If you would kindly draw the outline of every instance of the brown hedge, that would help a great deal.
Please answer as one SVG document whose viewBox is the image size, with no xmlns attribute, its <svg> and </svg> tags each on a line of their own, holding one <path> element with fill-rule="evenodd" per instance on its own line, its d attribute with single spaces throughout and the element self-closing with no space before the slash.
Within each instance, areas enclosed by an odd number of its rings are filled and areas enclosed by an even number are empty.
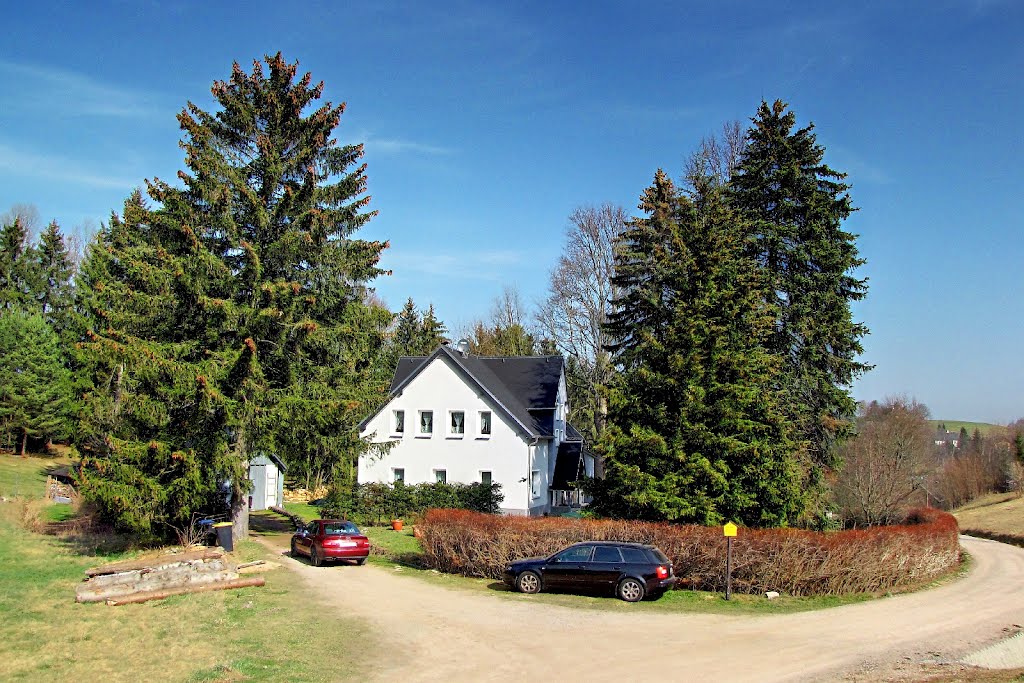
<svg viewBox="0 0 1024 683">
<path fill-rule="evenodd" d="M 934 509 L 913 510 L 902 525 L 824 533 L 790 529 L 741 529 L 733 544 L 733 591 L 755 593 L 772 590 L 792 595 L 836 595 L 887 590 L 928 581 L 946 572 L 960 561 L 957 522 L 950 514 Z M 672 561 L 680 581 L 676 588 L 721 591 L 725 585 L 726 543 L 720 528 L 615 520 L 579 520 L 559 518 L 502 517 L 459 510 L 429 510 L 419 523 L 427 566 L 444 572 L 499 579 L 509 560 L 549 555 L 572 543 L 590 540 L 618 540 L 652 544 L 663 550 Z"/>
</svg>

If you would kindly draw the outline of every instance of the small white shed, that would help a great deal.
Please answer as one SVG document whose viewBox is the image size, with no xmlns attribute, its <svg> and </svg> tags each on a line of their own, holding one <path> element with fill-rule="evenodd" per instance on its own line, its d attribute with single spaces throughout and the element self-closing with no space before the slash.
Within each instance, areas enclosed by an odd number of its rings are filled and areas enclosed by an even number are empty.
<svg viewBox="0 0 1024 683">
<path fill-rule="evenodd" d="M 249 478 L 252 483 L 252 489 L 249 496 L 249 510 L 262 510 L 283 504 L 283 488 L 286 465 L 274 454 L 260 454 L 251 458 L 249 462 Z"/>
</svg>

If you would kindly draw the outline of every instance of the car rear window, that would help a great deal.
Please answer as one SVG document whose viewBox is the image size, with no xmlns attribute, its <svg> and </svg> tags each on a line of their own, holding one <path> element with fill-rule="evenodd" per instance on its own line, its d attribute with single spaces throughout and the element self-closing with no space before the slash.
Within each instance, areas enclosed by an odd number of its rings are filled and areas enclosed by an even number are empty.
<svg viewBox="0 0 1024 683">
<path fill-rule="evenodd" d="M 621 547 L 621 552 L 625 562 L 630 563 L 645 564 L 650 562 L 649 558 L 646 555 L 640 548 L 630 547 Z"/>
<path fill-rule="evenodd" d="M 619 552 L 619 548 L 612 546 L 596 546 L 595 549 L 592 561 L 597 562 L 616 563 L 622 561 L 622 557 Z"/>
<path fill-rule="evenodd" d="M 350 522 L 343 522 L 345 523 L 325 524 L 324 527 L 324 535 L 347 535 L 358 534 L 359 532 L 358 528 Z"/>
<path fill-rule="evenodd" d="M 650 548 L 648 551 L 651 556 L 655 562 L 659 563 L 666 564 L 670 562 L 669 558 L 661 551 L 657 548 Z"/>
</svg>

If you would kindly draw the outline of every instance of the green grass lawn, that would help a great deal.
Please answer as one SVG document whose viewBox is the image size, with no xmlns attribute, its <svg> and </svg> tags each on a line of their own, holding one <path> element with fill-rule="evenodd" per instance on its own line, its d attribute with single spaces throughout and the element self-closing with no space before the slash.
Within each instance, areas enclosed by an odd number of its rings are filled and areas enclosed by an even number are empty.
<svg viewBox="0 0 1024 683">
<path fill-rule="evenodd" d="M 64 455 L 46 456 L 31 455 L 25 458 L 4 453 L 0 455 L 0 496 L 9 497 L 28 497 L 35 498 L 44 496 L 48 470 L 69 463 L 70 459 Z"/>
<path fill-rule="evenodd" d="M 281 567 L 267 572 L 265 587 L 175 596 L 161 601 L 115 607 L 75 603 L 75 587 L 84 577 L 85 568 L 130 557 L 126 555 L 84 555 L 77 549 L 83 546 L 27 531 L 18 526 L 21 502 L 0 503 L 0 674 L 5 681 L 70 680 L 136 681 L 141 680 L 200 681 L 326 681 L 363 677 L 376 666 L 372 653 L 379 642 L 363 621 L 309 607 L 299 577 Z M 235 550 L 236 560 L 273 559 L 274 555 L 258 543 L 243 540 Z M 309 643 L 329 634 L 333 644 L 329 666 L 322 669 L 319 658 L 308 656 Z M 19 481 L 42 485 L 30 466 L 3 467 L 3 480 L 10 483 L 12 470 L 30 473 Z M 48 519 L 61 519 L 71 515 L 69 505 L 50 505 L 43 512 Z"/>
</svg>

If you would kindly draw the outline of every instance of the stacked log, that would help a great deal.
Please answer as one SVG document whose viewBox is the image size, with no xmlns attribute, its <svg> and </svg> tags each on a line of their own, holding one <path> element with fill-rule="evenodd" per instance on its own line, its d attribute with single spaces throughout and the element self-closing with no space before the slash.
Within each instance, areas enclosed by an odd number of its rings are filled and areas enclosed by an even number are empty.
<svg viewBox="0 0 1024 683">
<path fill-rule="evenodd" d="M 262 577 L 240 577 L 236 567 L 226 560 L 222 552 L 214 550 L 197 551 L 111 564 L 86 570 L 86 580 L 76 590 L 76 602 L 105 602 L 113 605 L 126 604 L 164 598 L 177 594 L 229 589 L 265 585 Z"/>
</svg>

